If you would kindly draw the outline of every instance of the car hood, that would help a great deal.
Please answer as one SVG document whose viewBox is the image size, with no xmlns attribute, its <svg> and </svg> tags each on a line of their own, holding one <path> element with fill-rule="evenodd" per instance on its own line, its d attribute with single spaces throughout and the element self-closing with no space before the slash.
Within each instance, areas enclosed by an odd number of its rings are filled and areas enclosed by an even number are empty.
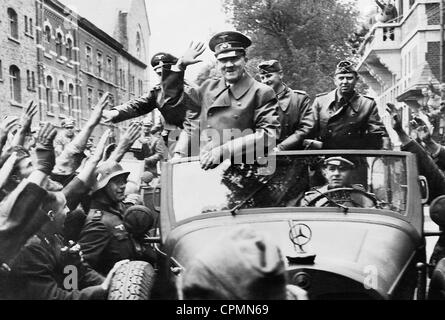
<svg viewBox="0 0 445 320">
<path fill-rule="evenodd" d="M 421 238 L 409 223 L 401 219 L 377 215 L 350 214 L 347 218 L 334 215 L 317 216 L 311 215 L 269 215 L 249 215 L 233 217 L 218 217 L 193 221 L 178 227 L 170 234 L 167 240 L 165 249 L 167 253 L 175 258 L 185 269 L 198 252 L 210 244 L 223 234 L 228 232 L 237 225 L 248 225 L 253 228 L 268 235 L 281 249 L 285 256 L 294 257 L 299 253 L 289 236 L 290 226 L 301 223 L 307 225 L 312 233 L 312 238 L 302 249 L 307 253 L 315 255 L 314 264 L 305 264 L 288 262 L 288 270 L 311 269 L 342 276 L 361 284 L 369 282 L 378 293 L 384 298 L 394 289 L 398 282 L 399 276 L 409 263 L 421 242 Z"/>
</svg>

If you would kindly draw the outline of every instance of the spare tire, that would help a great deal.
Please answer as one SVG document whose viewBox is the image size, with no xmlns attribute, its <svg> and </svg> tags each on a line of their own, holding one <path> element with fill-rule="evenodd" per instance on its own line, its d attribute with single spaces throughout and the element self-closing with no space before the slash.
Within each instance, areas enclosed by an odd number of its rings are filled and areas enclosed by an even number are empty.
<svg viewBox="0 0 445 320">
<path fill-rule="evenodd" d="M 125 264 L 118 269 L 112 278 L 107 300 L 149 300 L 154 281 L 155 272 L 153 268 L 149 263 L 141 261 L 132 261 Z"/>
</svg>

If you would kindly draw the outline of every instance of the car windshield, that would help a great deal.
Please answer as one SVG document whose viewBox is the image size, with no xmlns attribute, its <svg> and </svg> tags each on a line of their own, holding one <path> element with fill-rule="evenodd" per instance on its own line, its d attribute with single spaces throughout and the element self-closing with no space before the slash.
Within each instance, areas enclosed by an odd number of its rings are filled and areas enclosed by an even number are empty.
<svg viewBox="0 0 445 320">
<path fill-rule="evenodd" d="M 359 155 L 345 156 L 331 155 L 327 156 L 311 155 L 280 155 L 275 158 L 274 165 L 243 164 L 233 165 L 227 160 L 215 169 L 206 171 L 202 170 L 198 161 L 179 163 L 173 166 L 172 196 L 173 206 L 176 222 L 205 213 L 252 208 L 285 207 L 357 207 L 390 210 L 403 215 L 406 211 L 407 189 L 406 157 L 402 156 L 367 156 Z"/>
</svg>

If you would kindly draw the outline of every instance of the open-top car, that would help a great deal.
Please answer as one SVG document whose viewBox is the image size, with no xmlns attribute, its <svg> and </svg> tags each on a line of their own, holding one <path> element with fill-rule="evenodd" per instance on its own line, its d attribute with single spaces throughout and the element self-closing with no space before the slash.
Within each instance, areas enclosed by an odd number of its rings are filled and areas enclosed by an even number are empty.
<svg viewBox="0 0 445 320">
<path fill-rule="evenodd" d="M 426 289 L 426 268 L 425 237 L 423 207 L 428 197 L 428 190 L 425 178 L 419 176 L 415 155 L 406 152 L 378 151 L 325 150 L 283 152 L 259 160 L 253 164 L 233 164 L 227 160 L 214 169 L 203 171 L 197 158 L 183 159 L 164 163 L 162 173 L 161 194 L 158 236 L 150 238 L 160 255 L 155 288 L 144 288 L 139 298 L 150 291 L 152 298 L 177 298 L 176 282 L 200 250 L 237 225 L 247 225 L 270 235 L 286 257 L 289 282 L 306 290 L 310 299 L 401 299 L 424 298 Z M 328 159 L 344 159 L 354 165 L 344 169 L 346 175 L 342 178 L 330 178 L 325 170 L 332 170 L 326 164 Z M 139 282 L 144 283 L 143 267 Z"/>
</svg>

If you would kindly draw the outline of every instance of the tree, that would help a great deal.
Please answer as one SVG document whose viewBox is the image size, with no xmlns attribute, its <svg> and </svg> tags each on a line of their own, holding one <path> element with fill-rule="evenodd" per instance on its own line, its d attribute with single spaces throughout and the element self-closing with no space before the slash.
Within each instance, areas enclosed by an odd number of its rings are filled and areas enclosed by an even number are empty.
<svg viewBox="0 0 445 320">
<path fill-rule="evenodd" d="M 231 16 L 231 21 L 237 30 L 246 34 L 251 37 L 253 44 L 249 51 L 249 56 L 255 60 L 263 60 L 276 59 L 280 61 L 284 69 L 285 82 L 292 88 L 306 90 L 310 95 L 331 90 L 333 86 L 332 77 L 337 64 L 340 60 L 353 58 L 350 44 L 348 40 L 352 32 L 358 29 L 358 12 L 353 3 L 354 2 L 331 0 L 223 0 L 226 13 Z"/>
</svg>

